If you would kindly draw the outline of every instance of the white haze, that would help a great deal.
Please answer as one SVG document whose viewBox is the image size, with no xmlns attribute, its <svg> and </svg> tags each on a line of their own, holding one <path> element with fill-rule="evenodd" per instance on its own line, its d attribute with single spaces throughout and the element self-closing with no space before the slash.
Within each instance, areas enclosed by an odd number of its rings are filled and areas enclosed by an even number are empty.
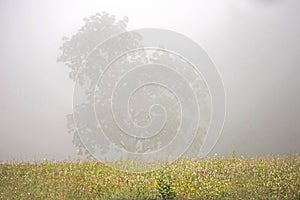
<svg viewBox="0 0 300 200">
<path fill-rule="evenodd" d="M 300 14 L 300 0 L 227 0 L 155 1 L 113 1 L 109 0 L 85 1 L 44 1 L 30 0 L 26 1 L 2 0 L 0 4 L 0 131 L 0 160 L 38 160 L 43 158 L 61 160 L 76 158 L 76 151 L 72 143 L 72 136 L 66 132 L 66 114 L 72 113 L 72 95 L 74 84 L 68 77 L 68 68 L 61 63 L 56 63 L 62 36 L 71 36 L 84 24 L 82 19 L 96 13 L 105 11 L 120 18 L 129 16 L 129 29 L 153 27 L 168 29 L 182 33 L 199 43 L 207 52 L 218 68 L 223 78 L 227 95 L 227 118 L 221 137 L 211 154 L 230 155 L 234 149 L 239 154 L 249 156 L 275 154 L 286 154 L 300 152 Z"/>
</svg>

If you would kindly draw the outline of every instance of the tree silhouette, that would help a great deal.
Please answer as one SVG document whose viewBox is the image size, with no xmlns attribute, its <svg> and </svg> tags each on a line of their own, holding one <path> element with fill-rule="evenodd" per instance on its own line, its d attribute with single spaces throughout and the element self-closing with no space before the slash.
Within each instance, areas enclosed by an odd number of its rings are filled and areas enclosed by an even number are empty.
<svg viewBox="0 0 300 200">
<path fill-rule="evenodd" d="M 84 97 L 73 97 L 73 100 L 79 98 L 85 99 L 78 104 L 75 103 L 72 114 L 67 115 L 67 120 L 68 130 L 73 136 L 73 143 L 78 149 L 79 155 L 91 156 L 96 151 L 100 150 L 100 154 L 105 154 L 109 152 L 111 145 L 99 139 L 98 133 L 100 123 L 110 141 L 119 148 L 134 153 L 144 153 L 157 150 L 167 145 L 174 137 L 180 122 L 179 104 L 174 102 L 175 96 L 164 88 L 160 87 L 149 87 L 141 92 L 135 93 L 136 103 L 131 104 L 137 108 L 131 110 L 129 113 L 132 120 L 137 124 L 149 123 L 149 108 L 154 104 L 161 104 L 166 108 L 168 119 L 160 134 L 153 138 L 140 140 L 122 132 L 116 125 L 109 110 L 111 97 L 114 89 L 110 84 L 118 82 L 115 76 L 120 75 L 125 71 L 129 71 L 135 67 L 150 64 L 162 64 L 166 66 L 170 66 L 179 73 L 183 74 L 190 79 L 192 85 L 198 88 L 199 101 L 207 106 L 206 118 L 210 118 L 209 104 L 210 100 L 207 87 L 203 78 L 195 76 L 196 72 L 190 70 L 190 64 L 179 57 L 162 49 L 158 50 L 150 50 L 140 49 L 120 57 L 112 63 L 110 62 L 128 50 L 140 48 L 139 47 L 142 36 L 136 33 L 122 34 L 122 38 L 117 36 L 121 33 L 125 33 L 127 28 L 128 18 L 125 17 L 121 20 L 116 20 L 115 16 L 104 12 L 101 14 L 98 13 L 88 18 L 84 19 L 85 23 L 71 38 L 63 37 L 63 43 L 60 49 L 62 54 L 58 57 L 58 62 L 62 62 L 70 68 L 69 76 L 78 86 L 82 90 L 84 90 Z M 198 128 L 196 138 L 184 155 L 193 157 L 197 156 L 201 147 L 203 137 L 207 131 L 207 124 L 203 123 Z M 89 113 L 95 112 L 98 118 L 97 124 Z M 101 84 L 99 82 L 99 75 L 104 74 L 107 76 Z M 185 145 L 186 138 L 184 136 L 179 140 L 181 145 Z M 167 150 L 166 156 L 172 155 L 173 148 Z M 192 116 L 181 119 L 188 123 Z M 115 36 L 118 39 L 110 41 L 109 39 Z M 182 131 L 189 132 L 189 126 Z M 111 68 L 106 70 L 109 63 Z M 74 116 L 78 118 L 80 120 L 74 120 Z M 84 139 L 85 146 L 81 143 Z M 122 110 L 121 106 L 118 110 Z M 89 146 L 88 151 L 86 146 Z"/>
</svg>

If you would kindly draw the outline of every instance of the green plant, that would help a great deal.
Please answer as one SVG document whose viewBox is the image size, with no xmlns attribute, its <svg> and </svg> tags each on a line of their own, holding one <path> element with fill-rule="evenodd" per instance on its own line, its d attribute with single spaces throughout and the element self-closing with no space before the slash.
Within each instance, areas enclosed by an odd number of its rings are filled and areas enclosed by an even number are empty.
<svg viewBox="0 0 300 200">
<path fill-rule="evenodd" d="M 176 195 L 174 188 L 174 187 L 171 174 L 168 170 L 167 168 L 162 168 L 164 169 L 160 170 L 157 179 L 157 189 L 159 193 L 161 198 L 164 200 L 168 200 L 175 199 Z"/>
</svg>

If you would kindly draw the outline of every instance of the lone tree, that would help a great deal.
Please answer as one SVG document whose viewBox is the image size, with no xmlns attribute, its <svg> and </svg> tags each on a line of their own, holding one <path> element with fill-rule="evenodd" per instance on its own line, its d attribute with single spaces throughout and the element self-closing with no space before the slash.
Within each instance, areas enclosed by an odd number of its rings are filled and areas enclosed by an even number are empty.
<svg viewBox="0 0 300 200">
<path fill-rule="evenodd" d="M 102 104 L 109 99 L 95 99 L 95 89 L 98 83 L 99 78 L 99 74 L 104 73 L 108 64 L 117 57 L 121 55 L 128 50 L 138 48 L 143 37 L 136 33 L 132 33 L 120 38 L 114 43 L 105 45 L 108 39 L 118 35 L 127 31 L 128 18 L 126 16 L 121 20 L 116 20 L 115 16 L 104 12 L 101 14 L 96 14 L 84 19 L 85 23 L 72 37 L 63 37 L 63 45 L 60 47 L 61 53 L 57 61 L 63 63 L 70 68 L 69 78 L 84 88 L 85 101 L 74 107 L 73 113 L 67 115 L 67 119 L 68 131 L 73 135 L 73 143 L 78 149 L 79 155 L 85 155 L 89 157 L 97 150 L 102 154 L 109 152 L 110 148 L 109 144 L 99 140 L 99 125 L 91 118 L 89 113 L 94 112 L 94 104 L 98 103 Z M 168 144 L 174 136 L 180 123 L 179 105 L 174 102 L 175 95 L 170 99 L 170 93 L 165 91 L 156 96 L 158 100 L 152 100 L 152 98 L 145 98 L 142 93 L 137 97 L 138 107 L 148 108 L 157 103 L 164 105 L 168 111 L 168 122 L 164 129 L 163 133 L 151 139 L 140 140 L 134 137 L 119 132 L 111 128 L 106 129 L 109 139 L 112 143 L 129 152 L 145 153 L 150 150 L 158 150 Z M 179 57 L 161 49 L 159 50 L 146 51 L 145 49 L 140 49 L 122 59 L 118 59 L 118 66 L 123 66 L 114 69 L 117 74 L 125 69 L 129 70 L 135 66 L 139 66 L 147 64 L 162 64 L 166 66 L 171 66 L 180 73 L 185 73 L 185 69 L 189 69 L 190 64 Z M 185 153 L 185 155 L 194 157 L 198 155 L 201 147 L 203 135 L 206 131 L 206 126 L 198 127 L 198 132 L 196 138 Z M 100 119 L 106 127 L 113 127 L 111 115 L 108 110 L 104 116 Z M 206 88 L 205 81 L 198 77 L 191 80 L 194 85 L 201 85 Z M 143 109 L 143 111 L 138 113 L 130 113 L 132 118 L 136 114 L 139 116 L 145 116 L 149 115 L 148 109 Z M 112 88 L 106 87 L 100 94 L 111 94 Z M 156 89 L 152 88 L 154 92 L 162 91 L 166 88 L 160 88 Z M 74 120 L 74 116 L 79 116 L 80 120 Z M 84 142 L 85 146 L 81 143 L 84 135 Z M 115 79 L 112 74 L 109 80 Z M 112 48 L 115 44 L 119 48 Z M 87 151 L 85 145 L 89 147 Z M 186 140 L 183 136 L 182 141 Z M 207 94 L 208 90 L 203 92 Z"/>
</svg>

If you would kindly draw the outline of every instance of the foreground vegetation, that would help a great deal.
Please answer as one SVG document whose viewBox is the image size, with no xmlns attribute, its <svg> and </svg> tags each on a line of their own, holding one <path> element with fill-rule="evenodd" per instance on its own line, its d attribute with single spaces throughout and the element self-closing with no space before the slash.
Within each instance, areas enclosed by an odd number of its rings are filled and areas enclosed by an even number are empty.
<svg viewBox="0 0 300 200">
<path fill-rule="evenodd" d="M 195 160 L 187 159 L 178 161 L 158 171 L 145 173 L 127 173 L 114 170 L 100 163 L 94 162 L 60 163 L 48 163 L 50 162 L 31 164 L 22 163 L 8 164 L 0 164 L 0 199 L 175 199 L 291 199 L 300 199 L 300 157 L 296 156 L 290 157 L 275 157 L 249 159 L 229 158 L 213 158 L 202 160 Z"/>
</svg>

